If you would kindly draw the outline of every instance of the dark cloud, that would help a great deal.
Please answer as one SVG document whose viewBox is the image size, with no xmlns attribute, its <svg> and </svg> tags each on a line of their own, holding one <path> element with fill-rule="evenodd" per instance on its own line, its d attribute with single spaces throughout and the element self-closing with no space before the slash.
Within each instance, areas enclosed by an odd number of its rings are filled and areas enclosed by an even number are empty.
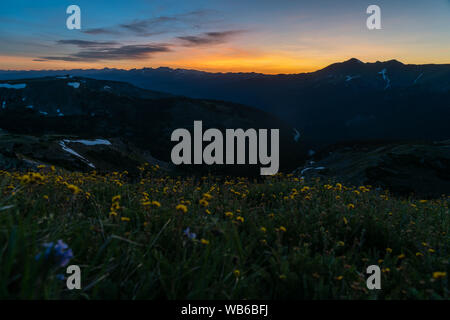
<svg viewBox="0 0 450 320">
<path fill-rule="evenodd" d="M 49 60 L 43 59 L 33 59 L 33 61 L 40 62 L 44 62 Z"/>
<path fill-rule="evenodd" d="M 109 28 L 98 28 L 83 30 L 84 33 L 93 35 L 104 34 L 113 34 L 132 35 L 146 37 L 171 32 L 175 32 L 183 30 L 187 28 L 198 28 L 202 25 L 214 22 L 211 18 L 215 13 L 214 11 L 206 10 L 198 10 L 172 16 L 161 16 L 154 18 L 142 19 L 120 24 Z"/>
<path fill-rule="evenodd" d="M 103 60 L 113 60 L 136 59 L 145 59 L 152 55 L 152 54 L 171 51 L 169 45 L 165 44 L 144 44 L 140 45 L 124 45 L 117 47 L 97 47 L 64 56 L 57 56 L 41 57 L 38 59 L 67 61 L 85 61 L 89 62 Z"/>
<path fill-rule="evenodd" d="M 58 39 L 57 44 L 62 44 L 75 45 L 81 48 L 98 47 L 108 47 L 117 45 L 120 44 L 114 41 L 104 41 L 106 42 L 100 41 L 95 41 L 75 40 L 59 40 Z"/>
<path fill-rule="evenodd" d="M 176 38 L 183 41 L 184 46 L 197 46 L 208 45 L 219 44 L 223 43 L 227 41 L 232 37 L 238 34 L 244 32 L 241 30 L 230 30 L 232 31 L 212 32 L 208 32 L 198 36 L 181 36 Z"/>
<path fill-rule="evenodd" d="M 121 33 L 119 31 L 113 30 L 109 28 L 93 28 L 91 29 L 83 30 L 82 32 L 86 34 L 95 35 L 102 34 L 117 35 Z"/>
<path fill-rule="evenodd" d="M 49 57 L 44 57 L 37 59 L 33 60 L 36 61 L 47 61 L 51 60 L 62 61 L 68 61 L 72 62 L 79 61 L 83 61 L 82 59 L 70 56 L 63 56 L 59 57 L 55 56 L 47 56 Z"/>
</svg>

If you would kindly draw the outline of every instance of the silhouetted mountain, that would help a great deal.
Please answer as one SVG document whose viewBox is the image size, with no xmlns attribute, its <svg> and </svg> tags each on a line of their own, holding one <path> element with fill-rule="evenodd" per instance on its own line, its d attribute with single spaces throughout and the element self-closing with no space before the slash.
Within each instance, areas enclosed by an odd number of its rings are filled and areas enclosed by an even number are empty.
<svg viewBox="0 0 450 320">
<path fill-rule="evenodd" d="M 447 123 L 450 116 L 450 65 L 407 65 L 395 60 L 383 62 L 365 63 L 353 58 L 347 61 L 333 64 L 317 72 L 287 75 L 267 75 L 255 73 L 210 73 L 198 71 L 166 68 L 150 68 L 127 70 L 110 69 L 31 72 L 0 72 L 0 79 L 37 76 L 48 74 L 54 75 L 67 73 L 98 79 L 125 81 L 143 88 L 196 98 L 223 100 L 253 106 L 276 115 L 298 128 L 303 138 L 320 144 L 357 139 L 450 139 L 450 131 Z"/>
</svg>

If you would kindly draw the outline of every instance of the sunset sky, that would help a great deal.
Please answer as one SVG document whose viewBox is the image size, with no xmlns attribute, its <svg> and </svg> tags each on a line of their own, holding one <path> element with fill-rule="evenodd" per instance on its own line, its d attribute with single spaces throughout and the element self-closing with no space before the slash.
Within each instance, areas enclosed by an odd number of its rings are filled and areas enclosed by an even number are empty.
<svg viewBox="0 0 450 320">
<path fill-rule="evenodd" d="M 21 69 L 121 68 L 166 67 L 225 72 L 297 73 L 316 70 L 334 62 L 341 61 L 354 57 L 366 62 L 395 59 L 408 63 L 450 63 L 450 0 L 383 0 L 379 1 L 339 0 L 187 0 L 180 1 L 160 0 L 94 1 L 90 0 L 1 0 L 0 5 L 0 69 Z M 66 25 L 66 7 L 76 3 L 81 9 L 82 30 L 67 30 Z M 368 30 L 366 26 L 367 7 L 374 3 L 381 7 L 382 30 Z"/>
</svg>

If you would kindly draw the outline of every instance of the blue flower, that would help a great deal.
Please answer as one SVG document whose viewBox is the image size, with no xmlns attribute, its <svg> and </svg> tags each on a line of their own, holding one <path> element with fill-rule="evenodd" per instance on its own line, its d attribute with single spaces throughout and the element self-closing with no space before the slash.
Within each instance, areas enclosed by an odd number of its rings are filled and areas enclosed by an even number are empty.
<svg viewBox="0 0 450 320">
<path fill-rule="evenodd" d="M 190 229 L 188 226 L 184 231 L 184 235 L 186 235 L 189 239 L 194 240 L 192 239 L 196 239 L 196 235 L 195 233 L 191 233 L 190 230 Z"/>
<path fill-rule="evenodd" d="M 35 259 L 40 260 L 42 256 L 46 259 L 53 257 L 56 263 L 59 267 L 63 267 L 67 265 L 73 257 L 73 253 L 69 246 L 61 240 L 58 240 L 56 244 L 52 242 L 46 243 L 42 245 L 45 249 L 45 251 L 40 253 L 36 255 Z"/>
</svg>

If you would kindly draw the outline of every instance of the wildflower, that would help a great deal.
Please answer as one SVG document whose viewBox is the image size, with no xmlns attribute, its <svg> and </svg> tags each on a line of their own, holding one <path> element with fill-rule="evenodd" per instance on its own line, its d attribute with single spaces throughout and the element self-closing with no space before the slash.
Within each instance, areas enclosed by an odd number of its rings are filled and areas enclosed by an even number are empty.
<svg viewBox="0 0 450 320">
<path fill-rule="evenodd" d="M 264 233 L 266 233 L 267 229 L 265 227 L 261 227 L 260 230 Z"/>
<path fill-rule="evenodd" d="M 176 210 L 181 211 L 184 213 L 187 213 L 188 210 L 186 205 L 180 204 L 176 206 Z"/>
<path fill-rule="evenodd" d="M 207 213 L 209 216 L 211 213 L 211 211 L 207 209 L 206 208 L 205 213 Z"/>
<path fill-rule="evenodd" d="M 67 185 L 67 188 L 71 191 L 72 191 L 73 194 L 78 194 L 81 190 L 80 188 L 72 184 L 68 184 L 70 185 Z"/>
<path fill-rule="evenodd" d="M 225 212 L 225 216 L 230 217 L 230 218 L 233 217 L 233 213 L 231 212 Z"/>
<path fill-rule="evenodd" d="M 43 199 L 48 200 L 49 199 L 48 195 L 44 195 L 43 198 Z"/>
<path fill-rule="evenodd" d="M 428 250 L 430 253 L 434 253 L 436 251 L 434 249 L 430 248 Z"/>
<path fill-rule="evenodd" d="M 152 206 L 153 204 L 154 206 L 160 208 L 158 207 L 162 207 L 161 206 L 160 202 L 154 200 L 154 201 L 151 202 Z"/>
<path fill-rule="evenodd" d="M 389 273 L 390 272 L 390 268 L 383 268 L 382 271 L 384 273 Z"/>
<path fill-rule="evenodd" d="M 398 257 L 396 258 L 400 259 L 404 259 L 405 258 L 405 254 L 401 253 L 403 254 L 398 255 Z"/>
<path fill-rule="evenodd" d="M 47 249 L 42 253 L 37 254 L 34 260 L 41 260 L 42 256 L 46 259 L 52 258 L 59 267 L 63 267 L 67 265 L 73 257 L 72 249 L 69 248 L 68 245 L 61 240 L 58 240 L 56 244 L 52 242 L 48 243 L 43 243 L 43 247 Z"/>
<path fill-rule="evenodd" d="M 121 200 L 121 196 L 119 195 L 117 195 L 112 198 L 112 202 L 117 202 Z"/>
<path fill-rule="evenodd" d="M 188 226 L 183 232 L 185 236 L 186 236 L 190 239 L 192 239 L 190 240 L 196 239 L 196 235 L 195 233 L 191 233 L 190 230 L 190 229 Z"/>
<path fill-rule="evenodd" d="M 309 191 L 310 189 L 310 187 L 306 186 L 304 186 L 300 191 L 303 193 Z"/>
<path fill-rule="evenodd" d="M 233 273 L 237 279 L 238 278 L 240 277 L 240 270 L 236 269 L 233 271 Z"/>
<path fill-rule="evenodd" d="M 337 280 L 340 281 L 343 279 L 343 276 L 341 275 L 334 278 Z"/>
<path fill-rule="evenodd" d="M 239 216 L 235 219 L 243 223 L 244 222 L 244 218 L 241 216 Z"/>
<path fill-rule="evenodd" d="M 203 198 L 207 199 L 205 200 L 209 200 L 213 197 L 208 193 L 204 193 L 203 196 Z"/>
<path fill-rule="evenodd" d="M 392 253 L 392 249 L 390 248 L 386 248 L 386 250 L 388 253 Z"/>
<path fill-rule="evenodd" d="M 340 242 L 336 243 L 340 246 L 344 246 L 346 244 L 342 241 L 338 241 Z"/>
<path fill-rule="evenodd" d="M 355 207 L 355 205 L 350 203 L 350 204 L 347 205 L 348 209 L 354 209 Z"/>
<path fill-rule="evenodd" d="M 424 255 L 420 252 L 417 252 L 416 255 L 417 257 L 422 256 Z"/>
<path fill-rule="evenodd" d="M 129 222 L 130 220 L 130 218 L 128 217 L 121 217 L 121 221 Z"/>
<path fill-rule="evenodd" d="M 279 229 L 280 231 L 285 232 L 288 230 L 283 226 L 280 226 Z"/>
<path fill-rule="evenodd" d="M 204 199 L 200 199 L 199 202 L 199 204 L 203 206 L 203 207 L 207 207 L 209 205 L 208 201 Z"/>
<path fill-rule="evenodd" d="M 261 239 L 260 242 L 261 244 L 266 245 L 267 244 L 267 240 L 265 239 Z"/>
<path fill-rule="evenodd" d="M 446 272 L 440 272 L 438 271 L 433 273 L 433 277 L 434 279 L 438 279 L 446 277 Z"/>
<path fill-rule="evenodd" d="M 201 243 L 205 245 L 209 245 L 210 242 L 208 242 L 210 241 L 202 238 L 200 241 Z"/>
<path fill-rule="evenodd" d="M 286 275 L 282 274 L 279 276 L 279 279 L 284 280 L 287 278 Z"/>
<path fill-rule="evenodd" d="M 346 217 L 343 217 L 344 224 L 347 225 L 348 223 L 348 219 L 347 221 Z"/>
</svg>

